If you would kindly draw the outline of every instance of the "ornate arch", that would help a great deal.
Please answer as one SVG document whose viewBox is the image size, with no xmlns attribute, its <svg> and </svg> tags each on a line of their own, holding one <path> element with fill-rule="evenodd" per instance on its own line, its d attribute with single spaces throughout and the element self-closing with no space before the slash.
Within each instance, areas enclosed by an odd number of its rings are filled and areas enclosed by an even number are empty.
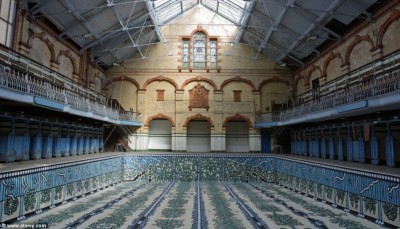
<svg viewBox="0 0 400 229">
<path fill-rule="evenodd" d="M 32 40 L 37 39 L 38 39 L 45 43 L 48 48 L 50 52 L 51 57 L 50 62 L 54 62 L 56 61 L 55 57 L 55 53 L 54 46 L 51 41 L 50 42 L 49 35 L 45 32 L 37 33 L 32 30 L 33 29 L 28 29 L 29 38 L 28 39 L 26 43 L 22 42 L 20 43 L 25 46 L 29 49 L 32 48 L 31 44 Z"/>
<path fill-rule="evenodd" d="M 222 89 L 228 84 L 234 82 L 242 82 L 247 84 L 251 87 L 253 91 L 256 91 L 256 88 L 254 84 L 250 80 L 241 78 L 240 76 L 236 76 L 236 77 L 228 79 L 223 82 L 220 87 L 220 90 L 224 90 Z"/>
<path fill-rule="evenodd" d="M 109 80 L 105 86 L 108 86 L 114 82 L 119 81 L 126 81 L 130 82 L 136 86 L 138 91 L 140 88 L 139 84 L 136 80 L 126 76 L 119 76 L 114 78 L 113 77 L 110 81 Z"/>
<path fill-rule="evenodd" d="M 100 89 L 104 88 L 103 87 L 103 80 L 101 78 L 99 73 L 96 73 L 92 76 L 94 77 L 91 77 L 90 83 L 94 83 L 93 84 L 95 87 L 95 83 L 97 79 L 98 79 L 98 80 L 100 83 Z"/>
<path fill-rule="evenodd" d="M 208 41 L 211 39 L 218 39 L 218 37 L 216 36 L 210 36 L 208 32 L 200 25 L 198 25 L 196 29 L 193 30 L 189 36 L 181 36 L 179 37 L 179 41 L 182 41 L 184 39 L 188 39 L 192 40 L 194 34 L 198 32 L 202 32 L 205 33 L 206 36 Z"/>
<path fill-rule="evenodd" d="M 311 83 L 310 82 L 311 77 L 312 73 L 316 71 L 317 72 L 319 72 L 319 76 L 318 78 L 322 76 L 322 74 L 321 70 L 319 66 L 313 65 L 309 71 L 308 72 L 306 79 L 307 84 Z"/>
<path fill-rule="evenodd" d="M 160 75 L 161 76 L 158 76 L 154 78 L 148 79 L 143 86 L 143 89 L 146 90 L 146 87 L 153 82 L 158 81 L 165 81 L 169 83 L 176 88 L 174 89 L 177 90 L 178 88 L 178 87 L 177 83 L 173 80 Z"/>
<path fill-rule="evenodd" d="M 302 79 L 306 82 L 304 83 L 307 84 L 306 79 L 304 76 L 305 75 L 299 74 L 296 78 L 295 76 L 295 80 L 293 85 L 294 91 L 297 91 L 298 82 Z"/>
<path fill-rule="evenodd" d="M 60 62 L 60 58 L 61 56 L 65 56 L 70 60 L 73 67 L 73 74 L 78 74 L 77 68 L 76 65 L 75 59 L 71 53 L 71 51 L 69 50 L 61 50 L 57 56 L 56 63 L 59 64 Z"/>
<path fill-rule="evenodd" d="M 324 62 L 324 64 L 322 73 L 322 77 L 326 79 L 327 77 L 327 69 L 331 61 L 332 61 L 337 58 L 340 59 L 341 63 L 342 66 L 343 64 L 343 59 L 340 53 L 336 53 L 330 52 L 329 56 L 327 58 Z"/>
<path fill-rule="evenodd" d="M 169 120 L 171 122 L 171 126 L 174 127 L 175 127 L 175 123 L 172 118 L 163 114 L 159 113 L 158 114 L 148 117 L 148 119 L 146 121 L 144 126 L 147 127 L 148 127 L 151 121 L 156 119 L 160 119 Z"/>
<path fill-rule="evenodd" d="M 210 127 L 214 128 L 214 124 L 212 120 L 210 120 L 212 119 L 208 117 L 200 114 L 199 113 L 197 114 L 187 118 L 183 126 L 183 127 L 187 127 L 188 123 L 192 120 L 194 119 L 198 119 L 207 120 L 209 122 L 210 126 Z"/>
<path fill-rule="evenodd" d="M 213 85 L 214 90 L 217 90 L 217 86 L 216 85 L 212 80 L 199 76 L 196 77 L 185 80 L 186 81 L 182 84 L 181 89 L 181 90 L 185 90 L 184 89 L 186 86 L 187 85 L 192 82 L 201 82 L 201 81 L 209 83 L 212 87 Z"/>
<path fill-rule="evenodd" d="M 392 10 L 389 17 L 379 28 L 378 34 L 377 35 L 376 42 L 375 46 L 372 51 L 374 51 L 378 49 L 383 47 L 382 41 L 383 43 L 383 37 L 386 31 L 392 23 L 400 18 L 400 10 L 396 9 L 395 9 L 393 10 Z"/>
<path fill-rule="evenodd" d="M 235 115 L 228 117 L 224 120 L 222 127 L 225 128 L 227 123 L 227 122 L 235 120 L 243 120 L 247 122 L 248 123 L 248 127 L 250 128 L 254 127 L 253 126 L 250 119 L 247 117 L 241 115 L 237 113 Z"/>
<path fill-rule="evenodd" d="M 291 83 L 288 81 L 284 79 L 278 78 L 280 77 L 275 77 L 265 80 L 262 81 L 258 88 L 259 91 L 261 91 L 262 87 L 263 87 L 268 84 L 276 82 L 278 83 L 282 83 L 288 86 L 290 91 L 292 88 L 293 90 Z"/>
<path fill-rule="evenodd" d="M 372 40 L 369 35 L 362 35 L 364 36 L 355 35 L 355 38 L 353 42 L 347 47 L 345 57 L 344 66 L 349 65 L 350 65 L 350 55 L 352 52 L 355 46 L 359 44 L 364 41 L 368 42 L 371 46 L 370 52 L 371 51 L 373 51 L 374 45 Z"/>
</svg>

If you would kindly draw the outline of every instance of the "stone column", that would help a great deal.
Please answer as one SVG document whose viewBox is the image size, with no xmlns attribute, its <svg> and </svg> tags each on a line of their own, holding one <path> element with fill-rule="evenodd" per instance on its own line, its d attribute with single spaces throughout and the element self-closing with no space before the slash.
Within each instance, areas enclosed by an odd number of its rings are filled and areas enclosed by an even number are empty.
<svg viewBox="0 0 400 229">
<path fill-rule="evenodd" d="M 351 133 L 349 125 L 347 128 L 348 135 L 347 133 L 347 161 L 351 161 L 355 160 L 353 158 L 353 145 Z"/>
<path fill-rule="evenodd" d="M 338 133 L 339 131 L 338 136 L 337 142 L 338 154 L 338 160 L 342 161 L 344 160 L 343 149 L 343 142 L 341 134 L 341 128 L 338 128 Z"/>
<path fill-rule="evenodd" d="M 333 137 L 332 128 L 330 129 L 329 144 L 329 159 L 334 160 L 335 158 L 334 145 L 334 141 Z"/>
<path fill-rule="evenodd" d="M 249 132 L 249 148 L 250 152 L 261 152 L 261 136 L 260 129 L 251 128 Z"/>
<path fill-rule="evenodd" d="M 394 145 L 394 141 L 393 137 L 391 133 L 391 127 L 389 122 L 386 123 L 387 127 L 387 136 L 385 140 L 386 158 L 386 165 L 393 168 L 395 165 L 395 158 Z"/>
<path fill-rule="evenodd" d="M 375 126 L 372 124 L 371 130 L 372 134 L 370 145 L 371 145 L 371 164 L 374 165 L 379 165 L 379 157 L 378 146 L 378 142 L 375 131 Z"/>
</svg>

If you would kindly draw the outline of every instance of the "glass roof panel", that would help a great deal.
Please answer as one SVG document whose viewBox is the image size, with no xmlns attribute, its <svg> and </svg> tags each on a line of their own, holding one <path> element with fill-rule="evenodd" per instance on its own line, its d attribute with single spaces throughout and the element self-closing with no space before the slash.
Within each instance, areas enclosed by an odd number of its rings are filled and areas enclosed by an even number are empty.
<svg viewBox="0 0 400 229">
<path fill-rule="evenodd" d="M 247 2 L 242 0 L 221 0 L 217 1 L 213 0 L 203 0 L 202 3 L 205 6 L 211 9 L 218 14 L 224 17 L 232 22 L 236 24 L 239 24 L 241 18 L 244 12 Z"/>
<path fill-rule="evenodd" d="M 166 23 L 172 19 L 180 15 L 197 4 L 198 4 L 198 0 L 158 0 L 153 2 L 154 9 L 159 22 L 162 24 Z"/>
<path fill-rule="evenodd" d="M 154 6 L 157 8 L 165 3 L 170 2 L 172 1 L 169 0 L 156 0 L 158 1 L 154 1 Z"/>
<path fill-rule="evenodd" d="M 160 9 L 156 9 L 156 12 L 159 22 L 162 24 L 181 14 L 182 12 L 180 3 L 176 4 L 168 4 L 167 6 Z"/>
</svg>

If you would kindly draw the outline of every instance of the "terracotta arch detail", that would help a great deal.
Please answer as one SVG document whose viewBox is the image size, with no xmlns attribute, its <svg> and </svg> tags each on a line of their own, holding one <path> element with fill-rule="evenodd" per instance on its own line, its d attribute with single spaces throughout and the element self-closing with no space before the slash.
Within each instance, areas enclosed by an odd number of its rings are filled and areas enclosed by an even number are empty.
<svg viewBox="0 0 400 229">
<path fill-rule="evenodd" d="M 51 57 L 50 62 L 54 62 L 56 61 L 55 56 L 55 51 L 54 46 L 51 41 L 50 42 L 49 35 L 45 32 L 37 33 L 35 32 L 31 29 L 28 30 L 29 36 L 29 37 L 26 43 L 20 42 L 29 49 L 32 48 L 31 44 L 32 40 L 37 39 L 38 39 L 45 43 L 48 48 L 50 52 Z"/>
<path fill-rule="evenodd" d="M 222 127 L 225 128 L 227 123 L 227 122 L 235 120 L 243 120 L 247 122 L 249 127 L 250 128 L 254 127 L 253 126 L 250 119 L 247 117 L 241 115 L 237 113 L 237 114 L 234 115 L 226 118 L 223 123 Z"/>
<path fill-rule="evenodd" d="M 194 119 L 198 119 L 207 120 L 212 128 L 214 127 L 214 125 L 213 121 L 209 117 L 202 115 L 198 113 L 198 114 L 192 116 L 187 118 L 183 126 L 183 127 L 187 127 L 189 122 Z"/>
<path fill-rule="evenodd" d="M 295 76 L 295 80 L 293 86 L 294 90 L 297 91 L 298 82 L 302 79 L 306 82 L 304 83 L 307 84 L 306 79 L 304 76 L 304 75 L 299 74 L 296 78 Z"/>
<path fill-rule="evenodd" d="M 212 87 L 213 85 L 214 90 L 217 90 L 217 88 L 216 84 L 212 80 L 199 76 L 192 78 L 185 80 L 186 81 L 182 84 L 181 89 L 181 90 L 185 90 L 184 89 L 189 83 L 194 82 L 201 82 L 201 81 L 209 83 Z"/>
<path fill-rule="evenodd" d="M 318 78 L 322 76 L 322 74 L 321 70 L 319 66 L 313 65 L 309 71 L 308 72 L 306 79 L 306 85 L 309 85 L 312 73 L 316 71 L 317 72 L 319 72 L 319 76 Z"/>
<path fill-rule="evenodd" d="M 241 78 L 242 77 L 239 76 L 225 80 L 222 84 L 221 83 L 220 90 L 224 90 L 222 89 L 228 84 L 234 82 L 242 82 L 247 84 L 251 87 L 253 91 L 256 91 L 257 90 L 255 86 L 250 80 Z"/>
<path fill-rule="evenodd" d="M 341 63 L 342 66 L 343 64 L 343 59 L 340 53 L 336 53 L 330 52 L 329 56 L 328 57 L 324 62 L 324 64 L 322 72 L 322 76 L 323 78 L 327 78 L 327 69 L 331 61 L 332 61 L 337 58 L 340 59 Z"/>
<path fill-rule="evenodd" d="M 353 42 L 347 47 L 345 57 L 344 66 L 349 65 L 350 65 L 350 55 L 352 52 L 355 46 L 359 44 L 364 41 L 368 42 L 371 46 L 370 52 L 371 51 L 373 51 L 374 45 L 372 40 L 369 35 L 362 35 L 364 36 L 355 35 L 355 38 Z"/>
<path fill-rule="evenodd" d="M 59 61 L 61 56 L 65 56 L 70 60 L 73 67 L 73 74 L 78 74 L 78 73 L 76 65 L 75 59 L 72 55 L 70 51 L 71 50 L 61 50 L 57 56 L 56 63 L 59 64 Z"/>
<path fill-rule="evenodd" d="M 378 34 L 377 35 L 376 42 L 375 46 L 372 51 L 374 51 L 383 47 L 383 37 L 386 31 L 392 23 L 400 18 L 400 10 L 396 9 L 395 9 L 393 10 L 392 10 L 389 17 L 379 28 Z"/>
<path fill-rule="evenodd" d="M 172 118 L 163 114 L 159 113 L 158 114 L 148 117 L 144 126 L 147 127 L 148 127 L 151 121 L 156 119 L 160 119 L 169 120 L 171 122 L 171 126 L 174 127 L 175 127 L 175 123 Z"/>
<path fill-rule="evenodd" d="M 147 86 L 153 82 L 158 81 L 165 81 L 169 83 L 176 88 L 174 89 L 177 90 L 178 88 L 178 87 L 177 83 L 173 80 L 169 78 L 167 78 L 163 76 L 157 76 L 159 77 L 152 78 L 147 80 L 143 86 L 144 91 L 145 90 Z"/>
<path fill-rule="evenodd" d="M 108 86 L 114 82 L 121 81 L 127 81 L 133 84 L 137 87 L 138 91 L 140 88 L 139 84 L 136 80 L 126 76 L 121 76 L 113 78 L 105 85 Z"/>
<path fill-rule="evenodd" d="M 278 77 L 274 77 L 266 80 L 264 80 L 262 81 L 258 88 L 259 91 L 261 91 L 262 87 L 268 84 L 276 82 L 278 83 L 282 83 L 288 86 L 290 91 L 291 90 L 294 88 L 292 88 L 292 84 L 288 81 L 284 79 L 282 79 Z"/>
<path fill-rule="evenodd" d="M 179 37 L 179 41 L 182 41 L 182 39 L 187 39 L 192 40 L 193 35 L 198 32 L 202 32 L 206 34 L 207 40 L 214 39 L 218 39 L 218 37 L 216 36 L 210 36 L 208 32 L 200 25 L 198 25 L 196 29 L 193 30 L 189 36 L 181 36 Z"/>
</svg>

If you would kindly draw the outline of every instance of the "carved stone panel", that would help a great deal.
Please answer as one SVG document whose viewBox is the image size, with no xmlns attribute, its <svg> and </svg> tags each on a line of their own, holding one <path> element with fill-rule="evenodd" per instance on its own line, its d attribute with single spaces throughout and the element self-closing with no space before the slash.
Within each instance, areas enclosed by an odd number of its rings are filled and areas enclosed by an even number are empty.
<svg viewBox="0 0 400 229">
<path fill-rule="evenodd" d="M 191 112 L 192 108 L 206 108 L 207 112 L 209 108 L 209 103 L 208 98 L 209 94 L 209 90 L 207 90 L 204 86 L 199 83 L 190 90 L 189 91 L 189 109 Z"/>
</svg>

